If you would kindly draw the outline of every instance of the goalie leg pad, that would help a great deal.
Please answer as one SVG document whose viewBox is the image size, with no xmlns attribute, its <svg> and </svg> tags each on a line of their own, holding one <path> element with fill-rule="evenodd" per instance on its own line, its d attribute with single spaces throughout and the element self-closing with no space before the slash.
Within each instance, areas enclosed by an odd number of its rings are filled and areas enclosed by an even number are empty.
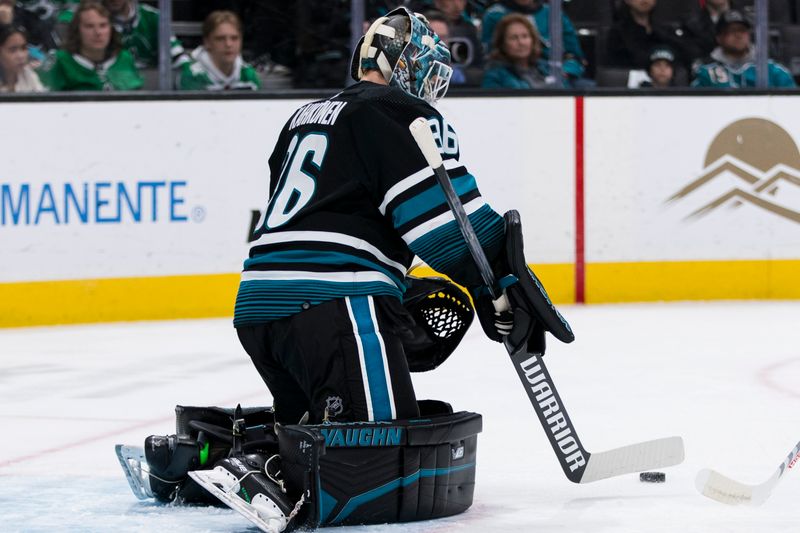
<svg viewBox="0 0 800 533">
<path fill-rule="evenodd" d="M 462 513 L 471 507 L 474 489 L 477 436 L 483 426 L 480 414 L 460 412 L 439 414 L 418 419 L 383 422 L 335 423 L 313 426 L 277 426 L 277 430 L 282 462 L 282 470 L 290 500 L 305 499 L 295 522 L 297 526 L 312 527 L 337 525 L 390 523 L 432 519 Z"/>
</svg>

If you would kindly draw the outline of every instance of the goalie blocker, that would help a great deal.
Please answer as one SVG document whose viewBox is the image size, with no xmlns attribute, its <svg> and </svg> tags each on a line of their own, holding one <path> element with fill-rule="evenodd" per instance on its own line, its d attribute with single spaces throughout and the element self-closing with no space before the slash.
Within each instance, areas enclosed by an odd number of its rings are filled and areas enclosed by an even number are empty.
<svg viewBox="0 0 800 533">
<path fill-rule="evenodd" d="M 520 216 L 516 210 L 510 210 L 504 216 L 506 231 L 504 250 L 497 259 L 493 269 L 497 278 L 495 293 L 503 292 L 504 296 L 494 301 L 487 287 L 479 287 L 473 291 L 476 309 L 481 324 L 487 336 L 492 340 L 505 343 L 511 356 L 524 351 L 531 354 L 544 355 L 546 347 L 545 333 L 550 332 L 555 338 L 567 344 L 574 340 L 574 334 L 569 324 L 552 303 L 543 285 L 527 264 L 524 255 L 522 230 Z"/>
</svg>

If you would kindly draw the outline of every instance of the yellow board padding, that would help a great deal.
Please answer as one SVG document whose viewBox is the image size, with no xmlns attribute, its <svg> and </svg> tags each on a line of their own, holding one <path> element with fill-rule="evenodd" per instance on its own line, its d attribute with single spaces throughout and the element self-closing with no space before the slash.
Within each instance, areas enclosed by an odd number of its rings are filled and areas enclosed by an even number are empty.
<svg viewBox="0 0 800 533">
<path fill-rule="evenodd" d="M 800 260 L 727 260 L 723 261 L 676 261 L 609 263 L 589 263 L 586 267 L 586 303 L 606 303 L 693 300 L 757 299 L 800 299 Z"/>
<path fill-rule="evenodd" d="M 232 316 L 240 274 L 212 274 L 151 277 L 5 283 L 0 283 L 0 327 L 10 327 L 121 321 L 221 317 Z"/>
<path fill-rule="evenodd" d="M 0 283 L 0 327 L 14 327 L 102 322 L 193 318 L 232 317 L 240 274 L 210 274 L 154 277 Z M 800 299 L 800 260 L 708 261 L 609 263 L 591 263 L 586 266 L 586 303 L 609 303 L 686 300 L 749 299 Z M 555 304 L 573 303 L 575 299 L 575 269 L 573 264 L 538 264 L 532 266 Z M 438 274 L 428 267 L 419 267 L 412 272 L 419 276 Z"/>
<path fill-rule="evenodd" d="M 575 269 L 573 264 L 530 264 L 531 267 L 546 289 L 553 303 L 558 304 L 565 304 L 574 303 L 575 299 Z M 414 268 L 411 273 L 416 276 L 435 276 L 448 277 L 438 273 L 431 268 L 426 266 Z"/>
<path fill-rule="evenodd" d="M 0 283 L 0 327 L 16 327 L 122 321 L 182 319 L 189 318 L 232 317 L 240 274 L 211 274 L 152 277 Z M 538 265 L 535 270 L 557 304 L 574 300 L 573 265 Z M 435 275 L 434 271 L 427 267 L 415 269 L 414 275 Z"/>
</svg>

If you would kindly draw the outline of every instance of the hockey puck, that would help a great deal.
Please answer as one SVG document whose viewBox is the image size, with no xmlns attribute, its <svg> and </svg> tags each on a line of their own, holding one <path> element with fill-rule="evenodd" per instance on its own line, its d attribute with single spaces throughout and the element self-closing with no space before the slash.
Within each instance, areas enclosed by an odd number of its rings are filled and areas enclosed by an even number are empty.
<svg viewBox="0 0 800 533">
<path fill-rule="evenodd" d="M 665 473 L 661 472 L 641 472 L 639 478 L 641 482 L 654 483 L 661 483 L 665 482 Z"/>
</svg>

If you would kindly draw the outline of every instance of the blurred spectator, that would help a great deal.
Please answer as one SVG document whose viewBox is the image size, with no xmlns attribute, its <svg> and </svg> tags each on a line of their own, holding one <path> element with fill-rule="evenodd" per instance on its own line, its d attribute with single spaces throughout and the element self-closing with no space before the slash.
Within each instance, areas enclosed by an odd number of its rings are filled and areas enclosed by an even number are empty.
<svg viewBox="0 0 800 533">
<path fill-rule="evenodd" d="M 541 57 L 542 53 L 541 39 L 536 28 L 527 16 L 516 13 L 512 13 L 502 18 L 496 26 L 492 42 L 492 48 L 491 59 L 485 72 L 482 87 L 490 88 L 528 89 L 554 86 L 555 80 L 547 75 L 545 64 Z"/>
<path fill-rule="evenodd" d="M 550 7 L 543 4 L 543 0 L 501 0 L 489 8 L 485 12 L 482 25 L 482 40 L 487 49 L 491 51 L 495 27 L 504 16 L 511 13 L 518 13 L 529 17 L 538 31 L 542 45 L 542 58 L 548 61 L 550 50 L 550 31 L 549 27 Z M 586 80 L 582 80 L 585 70 L 585 58 L 574 27 L 567 16 L 562 15 L 562 37 L 564 54 L 562 68 L 571 86 L 584 86 Z M 549 74 L 549 65 L 544 63 L 544 67 Z"/>
<path fill-rule="evenodd" d="M 76 7 L 80 0 L 18 0 L 18 5 L 31 12 L 37 16 L 40 20 L 44 21 L 53 26 L 60 22 L 68 23 L 71 18 L 62 21 L 61 17 L 64 12 L 70 12 Z"/>
<path fill-rule="evenodd" d="M 114 27 L 121 34 L 123 47 L 131 51 L 134 56 L 138 67 L 157 67 L 159 56 L 158 46 L 159 38 L 159 23 L 160 13 L 158 9 L 135 0 L 103 0 L 103 4 L 107 7 L 111 14 Z M 170 52 L 173 68 L 177 68 L 189 61 L 180 42 L 173 36 L 170 40 Z"/>
<path fill-rule="evenodd" d="M 0 23 L 5 24 L 11 24 L 15 26 L 25 28 L 29 45 L 44 51 L 58 48 L 58 40 L 54 28 L 53 21 L 42 20 L 35 12 L 27 9 L 16 0 L 0 0 Z"/>
<path fill-rule="evenodd" d="M 687 51 L 690 61 L 706 58 L 716 46 L 716 34 L 715 27 L 722 13 L 732 8 L 730 0 L 705 0 L 700 9 L 694 12 L 686 21 L 683 29 L 686 36 Z"/>
<path fill-rule="evenodd" d="M 444 15 L 438 11 L 428 11 L 423 14 L 428 21 L 431 28 L 438 37 L 450 47 L 450 28 Z M 462 65 L 451 61 L 451 66 L 453 70 L 450 80 L 450 85 L 463 85 L 468 81 Z M 479 79 L 482 78 L 483 73 L 482 70 L 478 73 Z M 452 47 L 451 54 L 452 56 Z"/>
<path fill-rule="evenodd" d="M 120 34 L 112 27 L 109 10 L 99 0 L 83 0 L 77 8 L 67 30 L 65 46 L 50 56 L 41 69 L 41 79 L 53 91 L 82 91 L 135 90 L 143 87 L 143 80 L 136 67 L 133 57 L 130 52 L 122 48 Z"/>
<path fill-rule="evenodd" d="M 692 86 L 697 87 L 733 88 L 756 86 L 756 76 L 755 53 L 750 34 L 751 24 L 741 11 L 735 10 L 728 10 L 721 15 L 716 25 L 716 37 L 718 45 L 712 52 L 709 61 L 698 68 Z M 768 66 L 768 81 L 769 87 L 783 88 L 796 86 L 793 77 L 785 67 L 769 59 Z"/>
<path fill-rule="evenodd" d="M 15 0 L 0 0 L 0 24 L 8 25 L 12 25 L 14 21 L 15 7 Z"/>
<path fill-rule="evenodd" d="M 686 58 L 680 55 L 684 47 L 683 43 L 675 31 L 668 27 L 659 25 L 653 21 L 652 14 L 656 4 L 656 0 L 624 0 L 617 12 L 616 20 L 610 30 L 608 37 L 608 61 L 611 66 L 634 69 L 648 69 L 651 51 L 656 47 L 667 46 L 678 52 L 680 61 L 685 62 Z"/>
<path fill-rule="evenodd" d="M 15 26 L 0 24 L 0 93 L 44 92 L 45 89 L 29 62 L 29 58 L 26 35 L 23 29 Z"/>
<path fill-rule="evenodd" d="M 434 0 L 435 8 L 444 15 L 449 31 L 448 46 L 451 52 L 453 66 L 460 66 L 467 79 L 466 83 L 473 85 L 479 85 L 483 76 L 484 56 L 483 47 L 476 28 L 472 21 L 465 12 L 467 0 Z"/>
<path fill-rule="evenodd" d="M 649 79 L 641 83 L 639 87 L 646 88 L 655 88 L 662 89 L 676 86 L 675 79 L 675 55 L 671 49 L 666 47 L 660 47 L 654 49 L 651 54 L 649 60 L 650 61 L 647 73 Z"/>
<path fill-rule="evenodd" d="M 299 88 L 329 88 L 341 86 L 348 70 L 352 53 L 350 39 L 350 1 L 314 0 L 296 0 L 293 24 L 296 37 L 294 79 L 294 87 Z"/>
<path fill-rule="evenodd" d="M 202 27 L 203 45 L 194 50 L 191 55 L 192 62 L 182 66 L 178 84 L 180 90 L 258 90 L 261 85 L 256 71 L 252 66 L 244 62 L 241 56 L 242 44 L 242 23 L 234 12 L 221 10 L 212 12 L 205 20 Z"/>
</svg>

